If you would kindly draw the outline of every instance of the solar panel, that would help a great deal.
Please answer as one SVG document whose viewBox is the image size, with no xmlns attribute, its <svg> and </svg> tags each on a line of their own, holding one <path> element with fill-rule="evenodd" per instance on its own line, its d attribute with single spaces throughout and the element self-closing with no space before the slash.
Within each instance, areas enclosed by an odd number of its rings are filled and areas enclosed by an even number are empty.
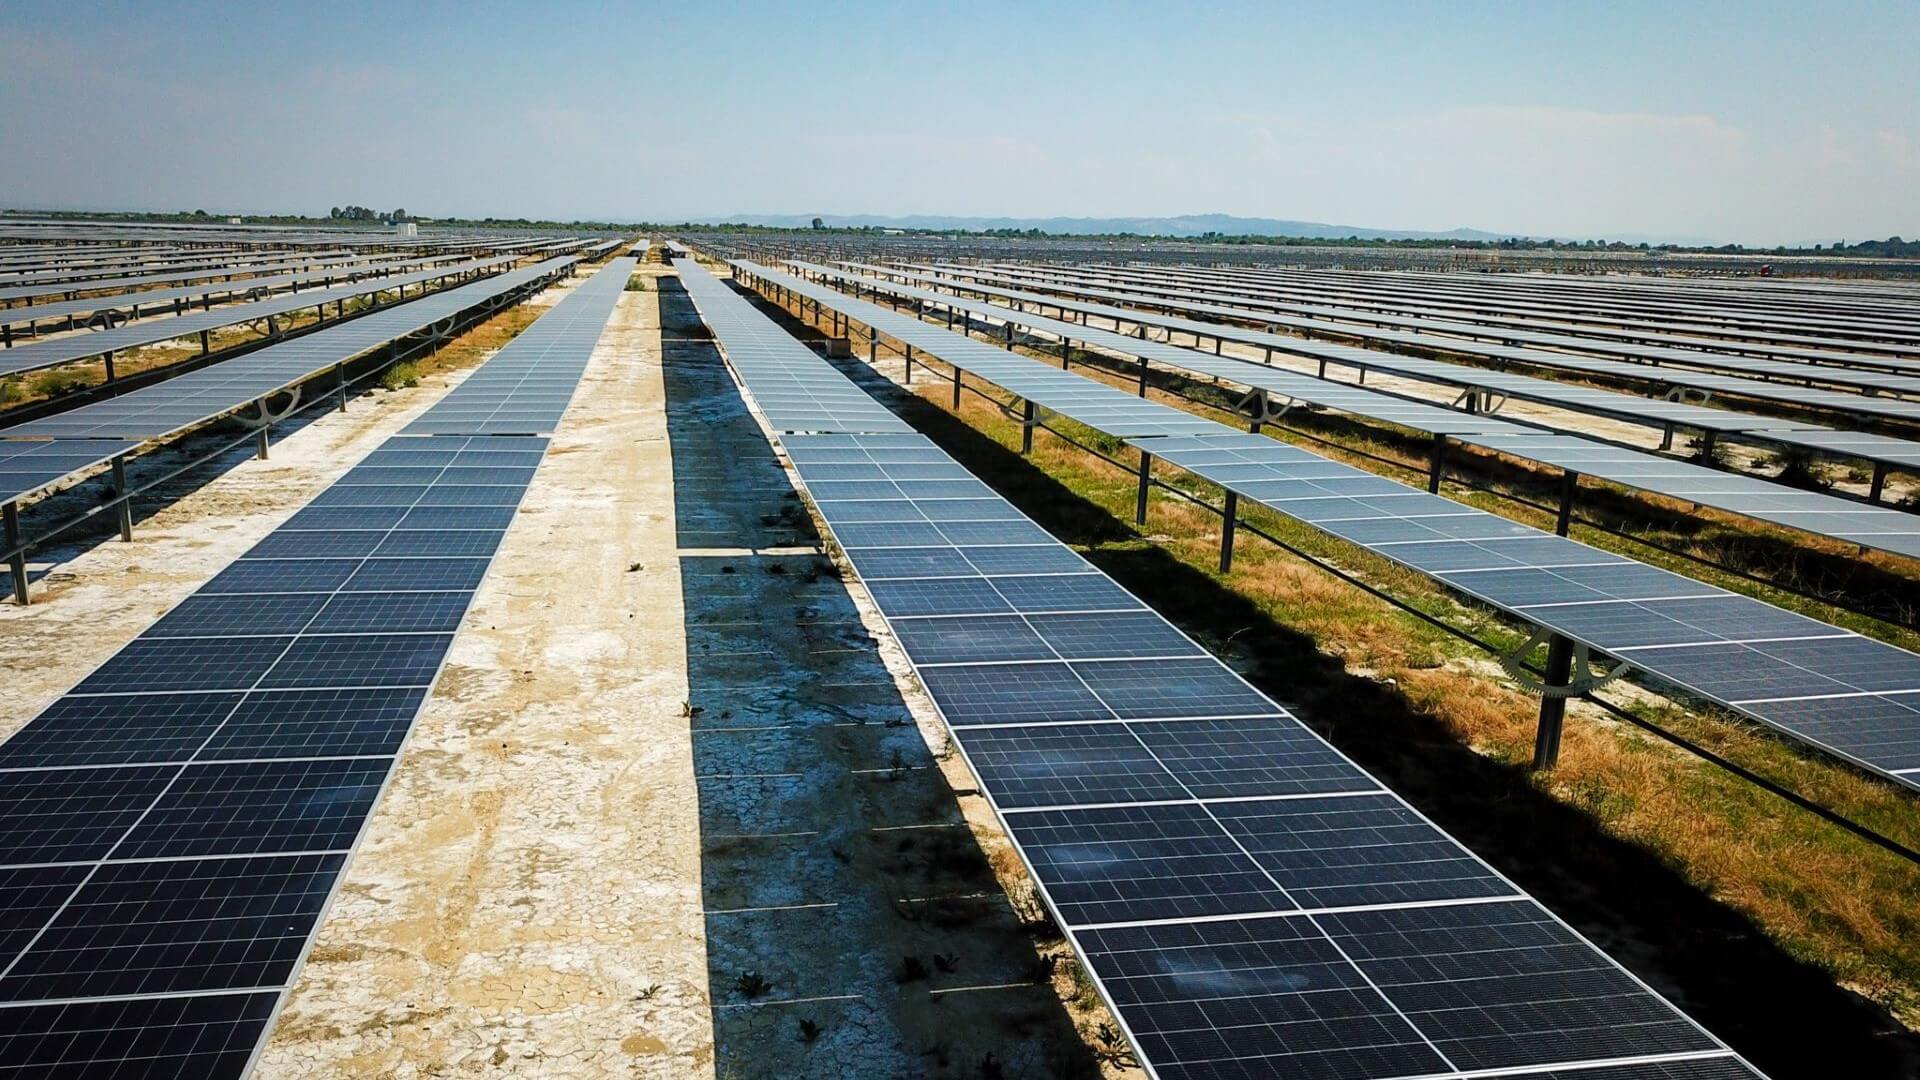
<svg viewBox="0 0 1920 1080">
<path fill-rule="evenodd" d="M 1631 334 L 1605 333 L 1527 318 L 1503 317 L 1482 312 L 1468 314 L 1395 304 L 1393 312 L 1329 302 L 1315 290 L 1274 286 L 1180 270 L 1048 267 L 1043 270 L 1009 271 L 1148 290 L 1175 288 L 1183 295 L 1210 297 L 1313 318 L 1498 341 L 1510 344 L 1585 351 L 1632 360 L 1670 360 L 1683 363 L 1741 363 L 1738 357 L 1776 358 L 1789 363 L 1838 365 L 1857 369 L 1868 366 L 1900 370 L 1900 364 L 1874 363 L 1849 351 L 1833 348 L 1835 341 L 1816 339 L 1824 347 L 1792 346 L 1752 342 L 1738 343 L 1668 333 L 1659 328 L 1642 329 Z"/>
<path fill-rule="evenodd" d="M 402 430 L 406 434 L 550 434 L 565 412 L 596 344 L 637 263 L 633 258 L 617 258 L 578 287 L 429 410 Z M 449 479 L 498 482 L 505 470 L 498 467 L 455 467 L 449 470 Z"/>
<path fill-rule="evenodd" d="M 1913 390 L 1920 382 L 1910 374 L 1864 371 L 1848 366 L 1833 366 L 1852 359 L 1844 353 L 1813 352 L 1824 363 L 1814 363 L 1802 354 L 1786 361 L 1646 343 L 1622 343 L 1542 330 L 1510 329 L 1449 319 L 1354 313 L 1339 309 L 1287 303 L 1156 282 L 1121 282 L 1111 286 L 1125 296 L 1165 297 L 1252 310 L 1257 313 L 1276 312 L 1276 324 L 1311 330 L 1335 329 L 1344 325 L 1367 336 L 1378 333 L 1413 335 L 1435 341 L 1463 338 L 1528 349 L 1554 349 L 1616 358 L 1638 364 L 1676 364 L 1743 374 L 1775 376 L 1801 380 L 1812 379 L 1849 387 Z M 1016 278 L 1049 283 L 1056 281 L 1103 283 L 1101 276 L 1073 268 L 1049 267 L 1039 271 L 1023 268 L 1000 271 Z M 1305 318 L 1289 317 L 1296 311 Z"/>
<path fill-rule="evenodd" d="M 208 1077 L 240 1075 L 265 1032 L 393 768 L 407 733 L 430 692 L 457 628 L 548 443 L 538 436 L 398 435 L 392 439 L 0 746 L 0 1003 L 0 1072 L 32 1064 L 51 1071 L 132 1068 Z M 566 333 L 535 339 L 539 370 L 576 380 L 610 310 L 630 267 L 615 263 L 549 311 Z M 528 359 L 503 350 L 493 361 L 521 371 Z M 333 498 L 342 493 L 376 492 L 381 499 Z M 345 532 L 330 515 L 357 515 Z"/>
<path fill-rule="evenodd" d="M 84 440 L 0 441 L 0 504 L 14 501 L 22 496 L 49 486 L 69 476 L 107 462 L 138 447 L 139 443 L 120 439 L 88 439 Z"/>
<path fill-rule="evenodd" d="M 482 273 L 513 263 L 511 256 L 435 268 L 300 293 L 288 293 L 253 302 L 182 314 L 170 319 L 138 321 L 114 328 L 35 342 L 0 351 L 0 376 L 36 370 L 272 317 L 335 302 L 448 277 Z"/>
<path fill-rule="evenodd" d="M 1631 397 L 1611 391 L 1330 342 L 1293 337 L 1238 327 L 988 285 L 898 268 L 856 263 L 848 264 L 869 271 L 1000 297 L 1022 304 L 1042 304 L 1091 316 L 1096 316 L 1259 346 L 1280 353 L 1360 370 L 1373 369 L 1444 385 L 1482 389 L 1519 400 L 1531 400 L 1642 425 L 1757 434 L 1770 438 L 1789 432 L 1826 430 L 1805 421 L 1766 417 L 1658 398 Z M 966 273 L 956 266 L 951 274 Z"/>
<path fill-rule="evenodd" d="M 155 439 L 256 401 L 398 338 L 448 320 L 460 312 L 565 269 L 578 260 L 568 256 L 519 269 L 393 307 L 100 402 L 0 430 L 0 437 L 110 438 Z"/>
<path fill-rule="evenodd" d="M 192 302 L 260 290 L 271 292 L 317 284 L 327 288 L 345 281 L 368 280 L 378 276 L 402 272 L 407 267 L 425 267 L 463 261 L 465 257 L 456 255 L 433 256 L 404 255 L 339 266 L 326 264 L 285 274 L 246 278 L 165 289 L 151 289 L 15 307 L 0 307 L 0 335 L 10 340 L 19 333 L 11 328 L 110 310 L 121 312 L 133 317 L 162 311 L 185 312 Z"/>
<path fill-rule="evenodd" d="M 795 262 L 810 273 L 1010 321 L 1016 325 L 1264 391 L 1281 403 L 1304 402 L 1392 423 L 1646 491 L 1873 548 L 1920 558 L 1920 517 L 1847 499 L 1784 487 L 1762 479 L 1735 474 L 1587 438 L 1401 398 L 1245 360 L 1141 339 L 903 285 L 881 282 L 809 263 Z M 1410 368 L 1457 367 L 1336 346 L 1343 353 L 1363 356 L 1356 361 L 1404 374 Z M 1501 374 L 1470 382 L 1505 388 L 1517 380 L 1558 388 L 1559 384 Z M 1605 391 L 1569 389 L 1570 393 L 1612 398 Z M 1607 408 L 1624 413 L 1631 403 L 1621 398 Z"/>
<path fill-rule="evenodd" d="M 911 663 L 1068 936 L 1153 1074 L 1170 1079 L 1304 1074 L 1333 1077 L 1458 1076 L 1467 1068 L 1606 1067 L 1609 1062 L 1680 1056 L 1741 1078 L 1756 1072 L 1178 631 L 1036 527 L 1011 547 L 990 534 L 952 540 L 935 523 L 943 496 L 908 496 L 895 473 L 942 457 L 930 440 L 898 433 L 780 434 L 779 439 L 803 485 L 890 484 L 901 499 L 816 498 L 816 506 L 910 656 Z M 871 501 L 902 502 L 882 527 L 925 526 L 933 533 L 876 534 Z M 1027 525 L 1008 509 L 974 522 L 999 529 Z M 1029 550 L 1060 553 L 1031 567 L 1004 554 Z M 1422 938 L 1418 950 L 1396 949 L 1389 928 Z M 1429 955 L 1438 977 L 1420 983 L 1409 976 Z M 749 396 L 759 393 L 755 372 L 741 372 Z M 679 262 L 684 278 L 705 275 L 694 263 Z M 1057 611 L 1065 602 L 1092 604 L 1093 611 Z M 820 378 L 843 378 L 811 356 Z"/>
<path fill-rule="evenodd" d="M 243 276 L 259 276 L 313 267 L 311 258 L 283 259 L 277 261 L 220 265 L 203 269 L 175 270 L 162 273 L 112 278 L 101 278 L 75 282 L 43 282 L 35 284 L 0 285 L 0 302 L 84 292 L 131 289 L 147 286 L 233 278 Z M 364 262 L 365 257 L 351 257 L 340 262 Z"/>
<path fill-rule="evenodd" d="M 1233 432 L 1206 421 L 1208 434 L 1131 435 L 1129 444 L 1268 507 L 1413 569 L 1543 628 L 1626 660 L 1647 675 L 1766 724 L 1777 731 L 1907 786 L 1920 788 L 1920 727 L 1895 732 L 1870 696 L 1920 692 L 1920 656 L 1810 619 L 1808 633 L 1823 638 L 1819 671 L 1774 638 L 1753 636 L 1741 625 L 1763 625 L 1761 615 L 1778 609 L 1460 504 L 1259 435 Z M 1109 400 L 1130 403 L 1143 420 L 1154 410 L 1181 417 L 1199 418 L 985 344 L 783 273 L 742 261 L 741 268 L 817 301 L 1099 430 Z M 1717 597 L 1734 617 L 1686 622 L 1691 641 L 1667 640 L 1675 620 L 1663 612 L 1675 599 Z M 1824 712 L 1818 728 L 1797 722 L 1804 702 L 1858 701 L 1862 718 L 1856 729 Z M 1587 603 L 1635 603 L 1631 624 L 1600 627 L 1572 599 Z M 817 468 L 843 471 L 861 466 L 840 463 Z M 856 533 L 843 544 L 858 547 L 865 537 Z M 1059 381 L 1076 380 L 1080 387 L 1069 392 Z M 1851 673 L 1872 669 L 1872 681 Z"/>
<path fill-rule="evenodd" d="M 820 372 L 816 356 L 719 281 L 702 272 L 686 272 L 679 279 L 724 351 L 728 364 L 744 378 L 766 389 L 765 397 L 756 396 L 756 403 L 769 422 L 781 431 L 911 431 L 907 425 L 843 379 Z"/>
<path fill-rule="evenodd" d="M 1358 339 L 1387 346 L 1476 357 L 1499 366 L 1518 364 L 1624 378 L 1665 388 L 1684 388 L 1785 403 L 1797 407 L 1817 407 L 1856 416 L 1920 421 L 1920 402 L 1830 389 L 1804 383 L 1845 385 L 1860 389 L 1920 393 L 1920 377 L 1854 372 L 1828 366 L 1732 357 L 1706 371 L 1673 365 L 1690 361 L 1680 356 L 1659 364 L 1574 354 L 1553 349 L 1477 341 L 1444 335 L 1288 317 L 1282 314 L 1203 299 L 1051 282 L 1037 283 L 1023 277 L 961 268 L 947 268 L 952 272 L 1000 283 L 1034 285 L 1066 296 L 1142 304 L 1194 314 L 1249 321 L 1306 332 Z M 1208 337 L 1236 336 L 1210 323 L 1199 323 L 1200 332 Z M 1144 313 L 1126 311 L 1128 321 L 1156 322 Z M 1787 379 L 1789 383 L 1765 381 L 1755 375 Z M 1276 346 L 1290 339 L 1267 334 Z"/>
</svg>

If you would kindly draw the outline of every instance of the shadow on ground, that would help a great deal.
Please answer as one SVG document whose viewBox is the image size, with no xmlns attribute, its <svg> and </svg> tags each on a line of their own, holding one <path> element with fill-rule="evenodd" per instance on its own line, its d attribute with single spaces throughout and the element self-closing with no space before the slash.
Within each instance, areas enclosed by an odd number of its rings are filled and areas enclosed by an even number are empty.
<svg viewBox="0 0 1920 1080">
<path fill-rule="evenodd" d="M 699 797 L 703 892 L 718 1077 L 1094 1077 L 1098 1068 L 1036 959 L 1036 929 L 1015 915 L 831 561 L 809 549 L 818 542 L 811 520 L 675 281 L 663 281 L 661 300 L 666 399 L 687 639 L 690 731 Z"/>
<path fill-rule="evenodd" d="M 1920 1038 L 1875 1004 L 1836 985 L 1825 972 L 1784 952 L 1744 915 L 1703 893 L 1648 850 L 1606 834 L 1587 816 L 1533 788 L 1526 772 L 1478 755 L 1391 686 L 1347 673 L 1341 661 L 1320 652 L 1311 638 L 1275 621 L 1238 593 L 1149 543 L 1133 528 L 953 414 L 908 392 L 857 360 L 835 364 L 1062 541 L 1082 548 L 1089 559 L 1238 670 L 1718 1036 L 1775 1078 L 1878 1080 L 1920 1076 Z M 803 339 L 817 340 L 820 334 L 772 304 L 758 308 Z"/>
</svg>

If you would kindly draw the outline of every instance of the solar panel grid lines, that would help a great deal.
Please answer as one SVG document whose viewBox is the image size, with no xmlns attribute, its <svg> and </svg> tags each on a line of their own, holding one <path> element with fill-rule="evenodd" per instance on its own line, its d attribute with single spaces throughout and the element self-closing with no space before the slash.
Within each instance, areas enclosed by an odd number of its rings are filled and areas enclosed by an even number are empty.
<svg viewBox="0 0 1920 1080">
<path fill-rule="evenodd" d="M 1118 301 L 1384 344 L 1389 347 L 1439 351 L 1504 365 L 1517 364 L 1616 377 L 1670 387 L 1785 403 L 1797 407 L 1816 407 L 1846 414 L 1920 421 L 1920 401 L 1866 394 L 1857 391 L 1887 389 L 1920 393 L 1920 377 L 1885 375 L 1822 366 L 1729 357 L 1723 362 L 1705 366 L 1682 357 L 1656 363 L 1587 356 L 1546 348 L 1482 341 L 1444 335 L 1307 319 L 1217 301 L 1158 293 L 1107 289 L 1052 280 L 1037 280 L 963 267 L 946 267 L 952 274 L 1011 284 L 1022 284 L 1069 296 Z M 1819 383 L 1849 385 L 1851 390 L 1824 389 Z M 1216 337 L 1214 329 L 1201 332 Z"/>
<path fill-rule="evenodd" d="M 1465 314 L 1442 305 L 1429 307 L 1417 300 L 1361 301 L 1339 292 L 1327 297 L 1317 286 L 1268 284 L 1239 276 L 1186 270 L 1101 267 L 1077 268 L 1083 279 L 1125 285 L 1177 285 L 1254 299 L 1291 313 L 1407 329 L 1430 329 L 1523 344 L 1572 347 L 1583 342 L 1604 353 L 1630 357 L 1645 354 L 1650 347 L 1667 356 L 1665 349 L 1733 354 L 1900 373 L 1914 370 L 1897 356 L 1876 359 L 1849 351 L 1845 340 L 1813 338 L 1814 345 L 1712 339 L 1672 332 L 1661 324 L 1631 331 L 1563 324 L 1554 320 L 1504 314 L 1467 304 Z"/>
<path fill-rule="evenodd" d="M 0 286 L 71 285 L 86 289 L 89 280 L 139 274 L 143 268 L 166 272 L 212 271 L 217 274 L 226 272 L 227 267 L 249 265 L 249 260 L 260 257 L 250 253 L 235 252 L 217 256 L 203 254 L 177 260 L 165 260 L 146 265 L 137 261 L 124 264 L 125 270 L 115 266 L 60 268 L 0 274 Z M 314 259 L 348 257 L 352 254 L 342 248 L 305 255 L 286 252 L 267 253 L 266 257 L 307 261 Z"/>
<path fill-rule="evenodd" d="M 578 260 L 565 256 L 503 273 L 379 311 L 115 397 L 37 420 L 0 429 L 0 439 L 37 438 L 94 438 L 155 439 L 246 405 L 399 338 L 451 320 L 461 312 L 562 271 Z"/>
<path fill-rule="evenodd" d="M 1430 404 L 1408 401 L 1391 395 L 1254 362 L 1136 338 L 905 285 L 882 282 L 802 261 L 793 264 L 815 275 L 1006 320 L 1015 325 L 1260 390 L 1280 399 L 1305 402 L 1396 424 L 1623 485 L 1830 538 L 1920 558 L 1920 517 L 1831 495 L 1784 487 L 1758 478 L 1731 473 L 1554 430 Z"/>
<path fill-rule="evenodd" d="M 1647 327 L 1666 334 L 1697 335 L 1707 340 L 1777 342 L 1911 355 L 1912 347 L 1899 342 L 1920 339 L 1920 333 L 1898 323 L 1899 314 L 1913 315 L 1911 305 L 1883 309 L 1872 324 L 1835 323 L 1829 317 L 1846 309 L 1808 302 L 1816 294 L 1787 289 L 1761 299 L 1760 307 L 1731 303 L 1724 288 L 1697 295 L 1663 280 L 1657 290 L 1556 289 L 1537 275 L 1518 284 L 1483 275 L 1479 282 L 1445 275 L 1426 275 L 1426 281 L 1376 273 L 1360 277 L 1323 271 L 1241 270 L 1232 271 L 1232 280 L 1300 290 L 1339 298 L 1343 303 L 1418 303 L 1455 310 L 1470 318 L 1492 313 L 1516 313 L 1594 328 L 1622 328 L 1631 333 Z M 1846 286 L 1853 298 L 1860 298 L 1859 285 Z M 1181 272 L 1198 274 L 1192 267 Z"/>
<path fill-rule="evenodd" d="M 183 310 L 193 302 L 218 295 L 224 297 L 260 290 L 273 291 L 319 283 L 327 287 L 352 279 L 368 280 L 409 267 L 427 267 L 471 260 L 458 255 L 426 257 L 400 256 L 345 266 L 323 266 L 289 273 L 188 286 L 106 294 L 72 300 L 13 307 L 0 307 L 0 324 L 9 343 L 24 332 L 16 328 L 35 323 L 106 311 L 149 314 L 170 309 Z"/>
<path fill-rule="evenodd" d="M 193 1076 L 237 1077 L 247 1070 L 302 962 L 434 683 L 459 625 L 549 444 L 527 435 L 397 435 L 0 746 L 0 888 L 14 917 L 0 935 L 0 1069 L 25 1061 L 49 1072 L 111 1067 L 132 1059 Z M 567 324 L 612 312 L 591 280 L 547 314 Z M 540 360 L 579 377 L 572 353 L 591 351 L 597 335 L 565 334 L 564 347 L 539 349 Z M 361 490 L 395 495 L 363 506 L 327 495 Z M 608 268 L 622 286 L 625 268 Z"/>
<path fill-rule="evenodd" d="M 190 282 L 259 276 L 311 268 L 314 260 L 303 258 L 267 262 L 237 263 L 211 268 L 113 278 L 101 278 L 75 282 L 51 282 L 36 284 L 0 285 L 0 302 L 80 293 L 130 289 L 151 285 L 181 284 Z M 342 265 L 367 261 L 365 256 L 343 256 L 339 260 Z"/>
<path fill-rule="evenodd" d="M 1639 672 L 1692 696 L 1726 706 L 1800 742 L 1908 787 L 1920 787 L 1920 727 L 1900 703 L 1920 692 L 1920 656 L 1826 624 L 1802 621 L 1822 642 L 1763 641 L 1739 632 L 1742 619 L 1770 624 L 1790 615 L 1754 599 L 1732 594 L 1320 457 L 1304 449 L 1206 421 L 1200 434 L 1125 434 L 1128 444 L 1254 501 L 1432 577 L 1466 595 L 1609 655 L 1628 655 Z M 1114 397 L 1191 419 L 1196 417 L 959 335 L 777 271 L 742 261 L 744 271 L 809 297 L 1062 414 L 1112 434 L 1101 403 Z M 1713 618 L 1669 606 L 1674 600 L 1710 596 L 1720 608 Z M 1632 620 L 1593 617 L 1593 605 L 1631 600 Z M 1076 393 L 1057 392 L 1059 379 L 1078 380 L 1086 388 Z M 850 475 L 839 463 L 829 479 L 885 478 Z M 1565 598 L 1588 604 L 1539 606 Z"/>
<path fill-rule="evenodd" d="M 1000 287 L 889 266 L 849 262 L 857 269 L 1002 297 L 1022 304 L 1033 303 L 1154 327 L 1259 346 L 1279 353 L 1360 370 L 1377 369 L 1419 380 L 1487 390 L 1522 400 L 1531 400 L 1655 427 L 1684 427 L 1711 431 L 1757 433 L 1770 438 L 1781 432 L 1828 430 L 1805 421 L 1765 417 L 1657 398 L 1646 398 L 1488 369 L 1319 340 L 1268 333 L 1262 331 Z"/>
<path fill-rule="evenodd" d="M 597 342 L 638 261 L 627 256 L 613 259 L 576 288 L 434 406 L 402 430 L 409 434 L 550 434 L 567 409 Z"/>
<path fill-rule="evenodd" d="M 1006 547 L 993 532 L 957 541 L 939 532 L 954 511 L 985 526 L 1031 523 L 970 485 L 909 491 L 944 453 L 912 433 L 784 433 L 769 423 L 805 490 L 891 628 L 1035 881 L 1152 1075 L 1174 1080 L 1283 1074 L 1340 1077 L 1450 1076 L 1486 1066 L 1545 1076 L 1548 1066 L 1598 1067 L 1648 1059 L 1682 1062 L 1675 1076 L 1755 1077 L 1756 1072 L 1163 619 L 1049 536 Z M 916 546 L 866 547 L 874 525 L 928 526 Z M 740 369 L 745 395 L 755 397 L 761 375 L 783 386 L 782 372 Z M 1427 934 L 1418 959 L 1390 943 L 1393 934 Z M 1415 962 L 1441 974 L 1418 984 L 1405 978 Z M 845 382 L 822 358 L 805 361 Z M 1061 607 L 1095 597 L 1091 611 Z"/>
<path fill-rule="evenodd" d="M 821 373 L 816 355 L 691 260 L 677 257 L 672 263 L 680 272 L 680 281 L 721 347 L 729 365 L 746 381 L 751 381 L 763 391 L 755 396 L 756 405 L 779 431 L 839 431 L 908 432 L 912 429 L 871 398 L 829 370 Z"/>
<path fill-rule="evenodd" d="M 1808 299 L 1765 298 L 1754 304 L 1737 305 L 1722 299 L 1676 301 L 1667 289 L 1608 295 L 1608 287 L 1591 285 L 1574 288 L 1552 285 L 1538 279 L 1482 275 L 1479 283 L 1441 276 L 1362 275 L 1361 279 L 1318 271 L 1239 271 L 1247 281 L 1256 277 L 1269 288 L 1279 282 L 1293 288 L 1325 290 L 1336 286 L 1345 292 L 1392 290 L 1392 295 L 1410 294 L 1459 296 L 1493 310 L 1523 297 L 1535 306 L 1530 310 L 1570 308 L 1575 315 L 1615 317 L 1629 313 L 1664 327 L 1684 319 L 1701 319 L 1710 327 L 1754 327 L 1803 330 L 1823 334 L 1828 345 L 1844 345 L 1849 339 L 1860 338 L 1895 342 L 1920 340 L 1920 332 L 1900 322 L 1900 313 L 1892 308 L 1868 314 Z M 996 267 L 1032 271 L 1040 266 L 997 262 Z M 1073 268 L 1099 273 L 1114 273 L 1113 268 L 1081 265 Z M 1127 268 L 1126 272 L 1140 272 L 1142 268 Z"/>
<path fill-rule="evenodd" d="M 140 444 L 134 441 L 113 439 L 0 441 L 0 504 L 12 502 L 24 495 L 44 488 L 72 474 L 97 466 L 136 449 Z"/>
<path fill-rule="evenodd" d="M 0 352 L 0 376 L 31 371 L 254 321 L 284 315 L 309 308 L 458 275 L 488 271 L 513 262 L 513 257 L 500 257 L 345 284 L 319 290 L 273 296 L 266 299 L 184 314 L 166 319 L 143 320 L 108 329 L 20 345 Z"/>
</svg>

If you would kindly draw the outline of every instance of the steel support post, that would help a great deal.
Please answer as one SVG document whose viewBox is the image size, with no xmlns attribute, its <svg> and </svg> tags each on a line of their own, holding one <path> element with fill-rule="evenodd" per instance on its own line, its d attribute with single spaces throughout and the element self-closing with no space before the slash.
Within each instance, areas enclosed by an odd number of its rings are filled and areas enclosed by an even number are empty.
<svg viewBox="0 0 1920 1080">
<path fill-rule="evenodd" d="M 269 455 L 269 429 L 264 425 L 258 429 L 256 436 L 257 449 L 256 453 L 257 459 L 266 460 Z M 265 412 L 264 402 L 261 411 Z"/>
<path fill-rule="evenodd" d="M 121 539 L 125 542 L 131 542 L 133 525 L 131 503 L 129 495 L 125 467 L 124 455 L 113 458 L 111 462 L 111 474 L 116 496 L 118 498 L 117 515 Z"/>
<path fill-rule="evenodd" d="M 21 549 L 21 533 L 17 504 L 9 501 L 0 510 L 0 516 L 4 516 L 4 536 L 7 547 L 13 552 L 8 559 L 12 580 L 14 596 L 17 603 L 23 607 L 31 603 L 30 599 L 25 552 Z"/>
<path fill-rule="evenodd" d="M 107 350 L 103 355 L 105 370 L 106 381 L 110 383 L 115 380 L 116 375 L 113 350 Z"/>
<path fill-rule="evenodd" d="M 1556 522 L 1556 535 L 1565 537 L 1569 535 L 1575 501 L 1577 496 L 1580 476 L 1578 472 L 1564 469 L 1561 482 L 1560 502 Z"/>
<path fill-rule="evenodd" d="M 1071 340 L 1067 338 L 1063 338 L 1061 344 L 1061 366 L 1063 371 L 1070 370 L 1071 356 L 1072 347 Z"/>
<path fill-rule="evenodd" d="M 1147 359 L 1143 355 L 1138 362 L 1138 375 L 1137 396 L 1143 398 L 1147 397 L 1147 391 L 1149 368 Z"/>
<path fill-rule="evenodd" d="M 1430 457 L 1430 465 L 1428 481 L 1428 493 L 1438 495 L 1444 474 L 1446 449 L 1448 438 L 1443 435 L 1435 437 Z"/>
<path fill-rule="evenodd" d="M 1028 455 L 1032 451 L 1036 418 L 1036 407 L 1033 401 L 1029 399 L 1023 402 L 1023 419 L 1021 455 Z"/>
<path fill-rule="evenodd" d="M 1140 458 L 1136 499 L 1136 524 L 1142 525 L 1146 523 L 1148 500 L 1151 483 L 1152 454 L 1143 449 Z"/>
<path fill-rule="evenodd" d="M 961 410 L 964 371 L 956 366 L 953 369 L 952 409 L 957 413 Z"/>
<path fill-rule="evenodd" d="M 1869 496 L 1869 501 L 1876 504 L 1881 500 L 1884 490 L 1888 467 L 1886 462 L 1876 462 L 1873 467 L 1873 472 Z"/>
<path fill-rule="evenodd" d="M 1551 769 L 1557 764 L 1568 698 L 1550 693 L 1542 696 L 1532 767 L 1535 771 Z M 1549 689 L 1567 686 L 1570 678 L 1573 647 L 1571 639 L 1555 634 L 1550 639 L 1544 682 Z"/>
<path fill-rule="evenodd" d="M 1237 518 L 1237 493 L 1229 489 L 1225 496 L 1219 562 L 1219 571 L 1223 574 L 1228 573 L 1231 569 Z"/>
</svg>

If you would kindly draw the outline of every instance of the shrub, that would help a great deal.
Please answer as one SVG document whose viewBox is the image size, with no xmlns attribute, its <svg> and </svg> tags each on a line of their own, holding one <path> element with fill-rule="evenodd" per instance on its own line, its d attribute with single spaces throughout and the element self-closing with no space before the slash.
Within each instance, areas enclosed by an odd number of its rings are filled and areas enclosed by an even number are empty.
<svg viewBox="0 0 1920 1080">
<path fill-rule="evenodd" d="M 380 382 L 386 390 L 396 390 L 418 386 L 420 379 L 420 367 L 414 362 L 403 362 L 390 367 L 382 376 Z"/>
<path fill-rule="evenodd" d="M 89 385 L 90 380 L 84 371 L 72 369 L 49 371 L 35 375 L 28 384 L 31 391 L 43 397 L 52 398 L 62 396 L 82 389 Z"/>
</svg>

